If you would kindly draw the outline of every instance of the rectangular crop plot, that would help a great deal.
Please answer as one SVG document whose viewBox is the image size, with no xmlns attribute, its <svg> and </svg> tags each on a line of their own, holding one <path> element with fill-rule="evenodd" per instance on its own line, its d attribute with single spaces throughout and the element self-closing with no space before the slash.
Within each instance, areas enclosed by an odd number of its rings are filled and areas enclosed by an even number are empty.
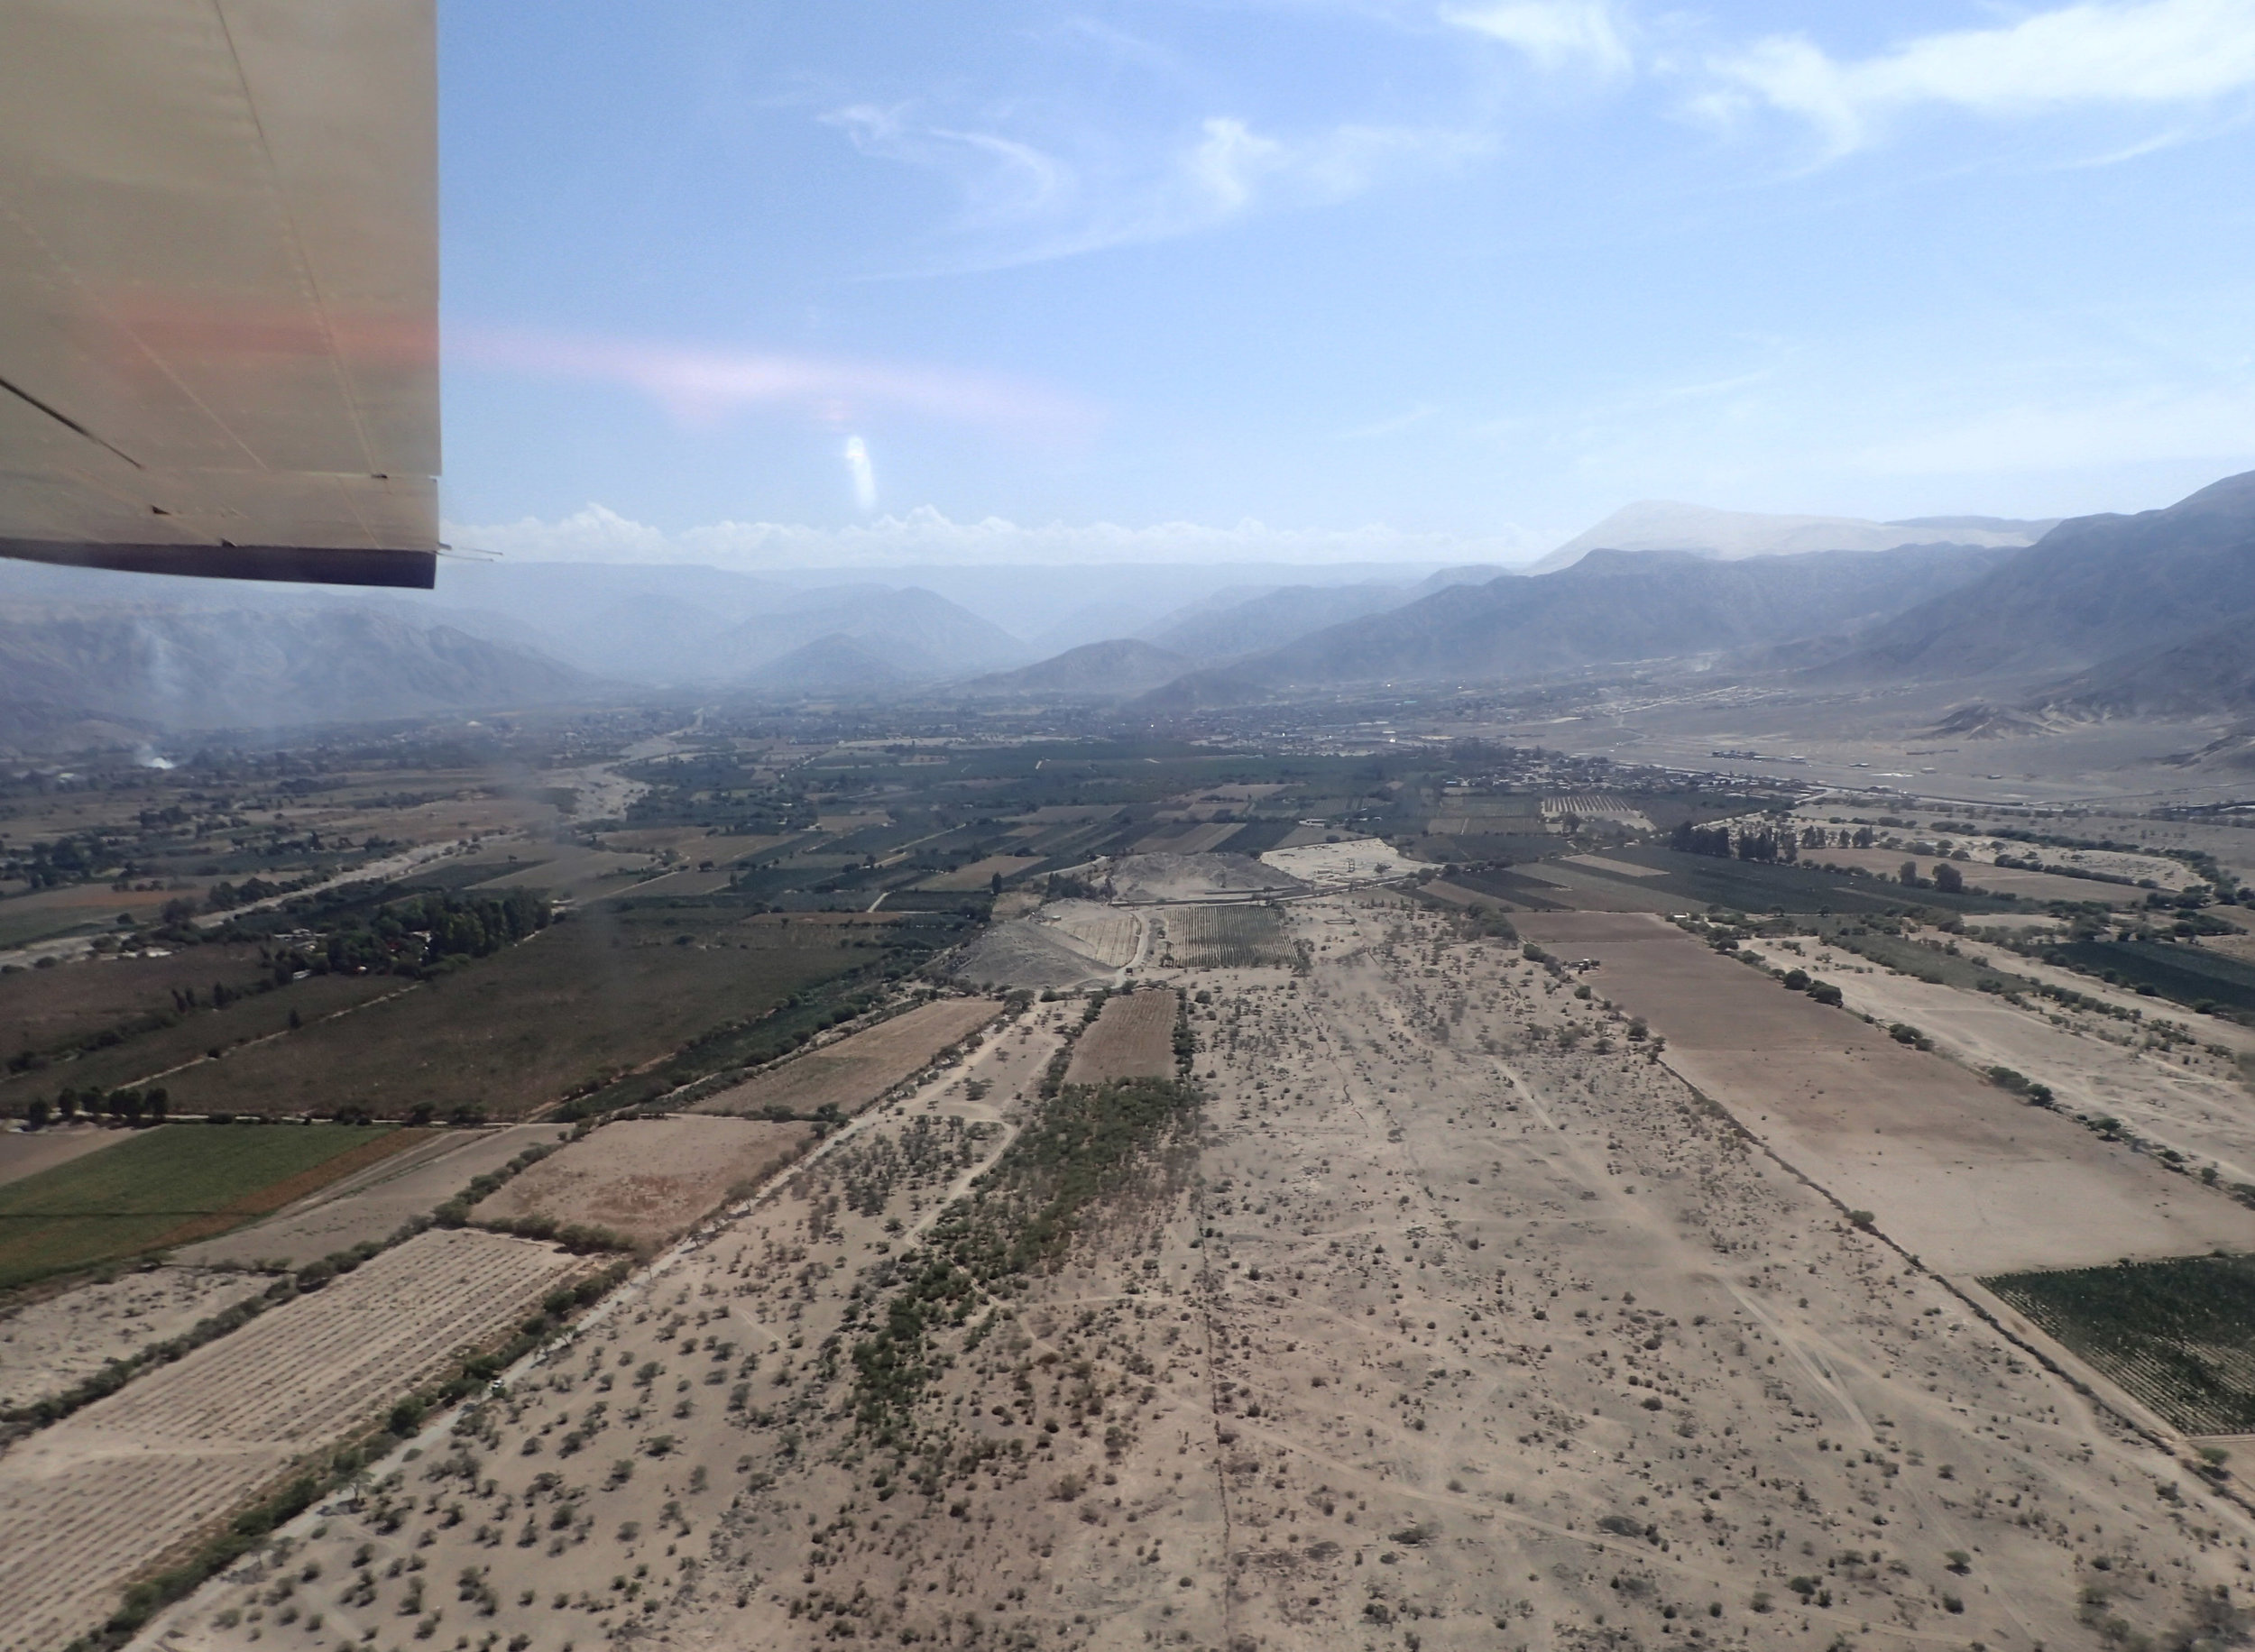
<svg viewBox="0 0 2255 1652">
<path fill-rule="evenodd" d="M 518 1118 L 595 1077 L 649 1063 L 721 1024 L 745 1021 L 801 987 L 875 959 L 862 930 L 850 934 L 836 925 L 750 917 L 725 904 L 601 902 L 462 970 L 384 1001 L 167 1077 L 175 1111 L 330 1112 L 352 1105 L 393 1118 L 426 1104 L 445 1118 L 466 1109 L 497 1120 Z"/>
<path fill-rule="evenodd" d="M 2157 994 L 2182 1004 L 2219 1005 L 2244 1012 L 2255 1010 L 2255 964 L 2195 946 L 2139 941 L 2092 941 L 2071 942 L 2056 950 L 2079 968 L 2135 987 L 2151 987 Z"/>
<path fill-rule="evenodd" d="M 1179 994 L 1170 990 L 1146 990 L 1108 997 L 1098 1018 L 1078 1039 L 1064 1078 L 1068 1084 L 1093 1084 L 1113 1079 L 1137 1078 L 1172 1078 L 1174 1074 L 1174 1038 L 1180 1005 Z"/>
<path fill-rule="evenodd" d="M 656 1247 L 685 1233 L 744 1184 L 755 1183 L 796 1160 L 815 1137 L 811 1125 L 680 1115 L 664 1119 L 628 1119 L 611 1124 L 532 1166 L 475 1207 L 471 1218 L 481 1223 L 510 1223 L 529 1218 L 602 1228 L 645 1247 Z"/>
<path fill-rule="evenodd" d="M 432 1231 L 384 1253 L 320 1290 L 289 1302 L 20 1444 L 0 1461 L 0 1652 L 51 1652 L 100 1625 L 127 1583 L 286 1475 L 294 1463 L 373 1422 L 400 1399 L 448 1370 L 465 1353 L 495 1340 L 584 1264 L 548 1245 L 475 1231 Z"/>
<path fill-rule="evenodd" d="M 179 1124 L 143 1131 L 108 1149 L 0 1187 L 0 1290 L 47 1276 L 209 1237 L 251 1222 L 419 1140 L 423 1133 L 332 1124 L 265 1125 Z"/>
<path fill-rule="evenodd" d="M 939 1052 L 983 1026 L 1002 1010 L 1000 1003 L 986 998 L 944 998 L 933 1001 L 829 1045 L 800 1053 L 698 1105 L 696 1111 L 758 1117 L 775 1108 L 803 1118 L 828 1105 L 847 1115 L 856 1114 L 931 1061 Z"/>
<path fill-rule="evenodd" d="M 2175 1427 L 2192 1435 L 2255 1433 L 2255 1257 L 2223 1255 L 2055 1271 L 2025 1272 L 1983 1279 L 1983 1286 Z"/>
<path fill-rule="evenodd" d="M 1293 953 L 1281 913 L 1265 906 L 1234 904 L 1183 907 L 1167 912 L 1162 919 L 1168 953 L 1179 966 L 1188 968 L 1238 968 L 1291 964 Z"/>
</svg>

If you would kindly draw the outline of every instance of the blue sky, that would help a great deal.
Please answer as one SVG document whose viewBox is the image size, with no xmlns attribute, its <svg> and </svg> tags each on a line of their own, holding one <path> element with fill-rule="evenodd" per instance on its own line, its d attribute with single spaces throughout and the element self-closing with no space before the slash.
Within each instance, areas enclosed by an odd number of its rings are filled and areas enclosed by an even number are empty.
<svg viewBox="0 0 2255 1652">
<path fill-rule="evenodd" d="M 1222 557 L 1505 559 L 1536 554 L 1632 499 L 1883 517 L 2147 509 L 2255 461 L 2255 0 L 2085 0 L 2085 5 L 1650 5 L 1622 0 L 961 0 L 605 4 L 489 0 L 440 8 L 448 517 L 456 539 L 525 555 L 685 556 L 736 563 Z"/>
</svg>

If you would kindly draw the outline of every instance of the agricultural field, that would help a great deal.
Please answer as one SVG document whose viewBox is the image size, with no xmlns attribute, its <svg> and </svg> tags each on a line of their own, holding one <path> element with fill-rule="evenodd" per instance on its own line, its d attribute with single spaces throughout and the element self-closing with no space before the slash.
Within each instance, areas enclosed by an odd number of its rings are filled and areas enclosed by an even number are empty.
<svg viewBox="0 0 2255 1652">
<path fill-rule="evenodd" d="M 0 1078 L 0 1104 L 19 1111 L 33 1096 L 52 1099 L 66 1087 L 82 1093 L 161 1083 L 174 1091 L 174 1075 L 184 1068 L 219 1060 L 236 1060 L 268 1041 L 292 1034 L 292 1016 L 301 1029 L 412 989 L 412 982 L 390 975 L 324 974 L 230 1000 L 216 1009 L 209 980 L 196 989 L 197 1005 L 181 1014 L 153 1013 L 138 1032 L 115 1044 L 98 1045 L 43 1068 Z M 78 965 L 46 973 L 67 976 L 102 973 L 128 965 Z M 256 1112 L 257 1106 L 234 1106 L 222 1100 L 212 1110 Z"/>
<path fill-rule="evenodd" d="M 616 1121 L 533 1165 L 472 1208 L 472 1221 L 499 1227 L 531 1223 L 600 1229 L 648 1253 L 681 1235 L 723 1203 L 795 1161 L 816 1137 L 808 1125 L 694 1115 Z"/>
<path fill-rule="evenodd" d="M 126 1260 L 231 1231 L 419 1141 L 422 1132 L 326 1124 L 279 1125 L 174 1124 L 141 1131 L 117 1145 L 0 1188 L 0 1291 L 51 1276 Z"/>
<path fill-rule="evenodd" d="M 51 1125 L 37 1130 L 0 1131 L 0 1186 L 14 1182 L 129 1138 L 125 1133 L 95 1125 Z"/>
<path fill-rule="evenodd" d="M 0 1316 L 0 1411 L 18 1409 L 62 1392 L 102 1370 L 108 1362 L 128 1360 L 144 1349 L 188 1332 L 199 1321 L 263 1292 L 272 1281 L 262 1275 L 183 1266 L 147 1268 L 31 1301 Z"/>
<path fill-rule="evenodd" d="M 142 1645 L 209 1649 L 295 1637 L 275 1616 L 279 1585 L 327 1643 L 521 1636 L 520 1652 L 620 1643 L 781 1648 L 971 1644 L 1094 1652 L 1137 1646 L 1433 1647 L 1932 1647 L 2194 1644 L 2209 1604 L 2246 1605 L 2243 1514 L 2037 1363 L 1950 1289 L 1779 1163 L 1634 1039 L 1622 1016 L 1447 913 L 1358 896 L 1306 902 L 1293 918 L 1319 944 L 1304 977 L 1214 973 L 1214 1002 L 1192 1008 L 1203 1099 L 1164 1081 L 1036 1089 L 1075 1005 L 1039 1005 L 920 1092 L 823 1147 L 740 1218 L 628 1285 L 613 1311 L 456 1419 L 450 1450 L 380 1468 L 364 1500 L 299 1519 L 286 1556 L 244 1566 L 151 1626 Z"/>
<path fill-rule="evenodd" d="M 363 1244 L 382 1243 L 412 1219 L 428 1216 L 459 1194 L 477 1177 L 496 1172 L 529 1148 L 560 1143 L 570 1126 L 555 1124 L 528 1124 L 498 1127 L 419 1132 L 428 1139 L 336 1180 L 257 1223 L 226 1234 L 174 1249 L 171 1260 L 183 1266 L 301 1267 Z"/>
<path fill-rule="evenodd" d="M 720 1024 L 750 1019 L 802 988 L 882 959 L 875 941 L 836 926 L 754 918 L 726 904 L 604 902 L 462 969 L 358 1010 L 167 1076 L 175 1111 L 328 1115 L 346 1106 L 396 1119 L 425 1106 L 439 1118 L 519 1119 L 594 1078 L 656 1061 Z"/>
<path fill-rule="evenodd" d="M 1886 1026 L 1819 1003 L 1647 913 L 1554 913 L 1514 915 L 1521 934 L 1569 959 L 1594 959 L 1600 966 L 1576 977 L 1592 992 L 1588 1018 L 1564 1048 L 1627 1040 L 1598 1005 L 1641 1020 L 1665 1042 L 1665 1063 L 1849 1207 L 1873 1212 L 1882 1230 L 1940 1272 L 1978 1274 L 2255 1246 L 2255 1213 L 2144 1156 L 2103 1141 L 2072 1119 L 2027 1104 L 1941 1055 L 1895 1041 Z"/>
<path fill-rule="evenodd" d="M 1294 955 L 1281 912 L 1263 905 L 1185 906 L 1169 911 L 1159 919 L 1164 936 L 1164 958 L 1181 967 L 1192 968 L 1250 968 L 1291 964 Z"/>
<path fill-rule="evenodd" d="M 1983 1279 L 1982 1285 L 2175 1427 L 2192 1436 L 2255 1434 L 2255 1257 L 2218 1255 L 2064 1271 L 2028 1272 Z"/>
<path fill-rule="evenodd" d="M 473 1231 L 432 1231 L 383 1253 L 324 1288 L 282 1305 L 16 1445 L 0 1462 L 0 1650 L 52 1652 L 106 1620 L 130 1579 L 216 1525 L 236 1507 L 282 1478 L 304 1454 L 325 1450 L 380 1419 L 397 1400 L 458 1363 L 465 1351 L 495 1340 L 587 1264 L 545 1244 Z"/>
<path fill-rule="evenodd" d="M 1064 1078 L 1069 1085 L 1091 1085 L 1118 1079 L 1173 1077 L 1176 1069 L 1174 1040 L 1181 1002 L 1179 994 L 1170 990 L 1148 989 L 1107 996 L 1098 1016 L 1077 1041 Z"/>
<path fill-rule="evenodd" d="M 916 886 L 924 889 L 940 891 L 987 890 L 994 878 L 999 877 L 1006 883 L 1042 863 L 1041 857 L 996 855 L 983 858 L 961 867 L 951 872 L 943 872 L 921 880 Z"/>
<path fill-rule="evenodd" d="M 2048 953 L 2094 975 L 2139 989 L 2150 988 L 2156 995 L 2189 1006 L 2212 1005 L 2243 1015 L 2255 1013 L 2255 963 L 2198 947 L 2147 941 L 2071 941 Z"/>
<path fill-rule="evenodd" d="M 697 1112 L 754 1118 L 774 1111 L 805 1119 L 829 1107 L 844 1115 L 854 1115 L 993 1019 L 1003 1007 L 996 999 L 938 998 L 833 1042 L 805 1050 L 739 1085 L 697 1103 Z"/>
</svg>

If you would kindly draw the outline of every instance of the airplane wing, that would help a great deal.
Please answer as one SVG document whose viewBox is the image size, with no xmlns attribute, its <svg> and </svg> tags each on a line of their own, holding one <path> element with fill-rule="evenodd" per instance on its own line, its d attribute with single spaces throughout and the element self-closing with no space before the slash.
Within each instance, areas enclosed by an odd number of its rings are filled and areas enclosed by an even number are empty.
<svg viewBox="0 0 2255 1652">
<path fill-rule="evenodd" d="M 0 6 L 0 555 L 135 572 L 427 588 L 435 582 L 439 436 L 437 395 L 435 0 L 5 0 Z"/>
</svg>

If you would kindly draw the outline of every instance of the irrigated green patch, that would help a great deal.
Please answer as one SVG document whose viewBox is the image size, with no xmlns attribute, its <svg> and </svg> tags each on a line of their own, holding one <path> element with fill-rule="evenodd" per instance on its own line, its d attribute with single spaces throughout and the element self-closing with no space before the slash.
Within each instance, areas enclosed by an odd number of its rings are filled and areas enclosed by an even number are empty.
<svg viewBox="0 0 2255 1652">
<path fill-rule="evenodd" d="M 48 1276 L 133 1257 L 161 1246 L 230 1230 L 400 1145 L 400 1132 L 322 1123 L 309 1125 L 174 1124 L 150 1129 L 116 1146 L 0 1188 L 0 1291 Z"/>
<path fill-rule="evenodd" d="M 2255 1432 L 2255 1257 L 2214 1256 L 2096 1268 L 1998 1276 L 1981 1282 L 2169 1423 L 2188 1433 L 2199 1435 Z"/>
<path fill-rule="evenodd" d="M 883 1303 L 870 1335 L 853 1347 L 858 1422 L 879 1446 L 906 1452 L 915 1439 L 914 1409 L 931 1373 L 937 1334 L 963 1326 L 980 1306 L 1017 1294 L 1026 1276 L 1056 1269 L 1098 1206 L 1118 1200 L 1162 1170 L 1169 1149 L 1185 1144 L 1194 1128 L 1201 1095 L 1190 1085 L 1168 1079 L 1137 1078 L 1062 1088 L 1042 1105 L 1041 1112 L 934 1225 L 925 1244 L 898 1263 L 899 1287 Z M 937 1459 L 926 1464 L 925 1477 L 937 1473 Z"/>
</svg>

